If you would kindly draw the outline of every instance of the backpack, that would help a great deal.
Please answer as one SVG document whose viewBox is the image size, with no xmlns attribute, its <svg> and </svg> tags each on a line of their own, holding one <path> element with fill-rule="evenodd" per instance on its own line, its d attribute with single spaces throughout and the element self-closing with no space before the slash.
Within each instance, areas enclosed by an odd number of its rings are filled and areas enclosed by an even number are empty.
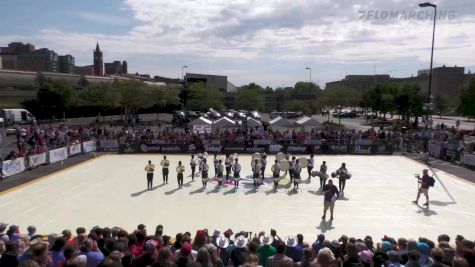
<svg viewBox="0 0 475 267">
<path fill-rule="evenodd" d="M 430 187 L 434 187 L 435 183 L 435 179 L 431 176 L 429 180 L 429 185 Z"/>
</svg>

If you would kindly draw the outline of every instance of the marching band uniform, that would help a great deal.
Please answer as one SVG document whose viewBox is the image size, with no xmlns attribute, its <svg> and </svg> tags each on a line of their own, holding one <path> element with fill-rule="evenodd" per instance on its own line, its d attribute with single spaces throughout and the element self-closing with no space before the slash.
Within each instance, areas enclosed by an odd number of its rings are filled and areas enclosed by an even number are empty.
<svg viewBox="0 0 475 267">
<path fill-rule="evenodd" d="M 314 165 L 314 156 L 315 155 L 311 154 L 309 159 L 308 162 L 307 170 L 308 172 L 308 179 L 310 179 L 311 175 Z"/>
<path fill-rule="evenodd" d="M 325 184 L 326 178 L 327 166 L 325 161 L 323 161 L 322 165 L 320 167 L 320 188 L 322 189 Z"/>
<path fill-rule="evenodd" d="M 290 166 L 289 171 L 290 181 L 292 182 L 295 177 L 295 172 L 296 160 L 295 156 L 293 156 L 291 161 L 290 162 Z"/>
<path fill-rule="evenodd" d="M 260 183 L 259 179 L 261 171 L 261 165 L 259 164 L 257 158 L 255 161 L 255 164 L 253 168 L 253 181 L 255 190 L 257 187 L 258 189 L 258 187 Z"/>
<path fill-rule="evenodd" d="M 265 173 L 265 169 L 267 164 L 266 157 L 266 155 L 263 155 L 261 159 L 261 166 L 262 164 L 261 171 L 262 179 L 266 178 L 264 177 Z"/>
<path fill-rule="evenodd" d="M 302 170 L 302 168 L 298 160 L 296 160 L 296 162 L 294 166 L 294 189 L 299 188 L 299 184 L 301 180 L 301 178 L 300 174 Z"/>
<path fill-rule="evenodd" d="M 180 189 L 183 185 L 183 175 L 185 174 L 183 174 L 185 170 L 185 167 L 181 165 L 181 162 L 179 162 L 179 164 L 176 168 L 178 184 L 178 185 Z"/>
<path fill-rule="evenodd" d="M 240 164 L 238 163 L 238 159 L 235 159 L 235 162 L 232 168 L 234 175 L 234 187 L 237 188 L 239 187 L 240 174 L 241 168 Z"/>
<path fill-rule="evenodd" d="M 197 162 L 197 161 L 194 157 L 194 155 L 191 155 L 190 166 L 192 174 L 191 173 L 192 181 L 194 181 L 194 176 L 196 168 Z"/>
<path fill-rule="evenodd" d="M 344 195 L 344 192 L 343 192 L 345 188 L 347 178 L 347 174 L 348 172 L 346 168 L 346 164 L 344 163 L 342 163 L 341 167 L 336 171 L 337 177 L 338 175 L 339 183 L 339 190 L 341 193 L 341 195 Z"/>
<path fill-rule="evenodd" d="M 224 168 L 224 167 L 222 163 L 222 160 L 219 160 L 218 163 L 217 168 L 217 172 L 218 186 L 222 186 L 223 184 L 224 174 L 223 176 Z"/>
<path fill-rule="evenodd" d="M 208 174 L 209 168 L 208 164 L 206 163 L 206 159 L 203 159 L 201 166 L 201 172 L 202 178 L 203 188 L 206 188 L 208 180 L 209 180 Z"/>
<path fill-rule="evenodd" d="M 145 170 L 147 173 L 147 189 L 152 189 L 153 183 L 153 174 L 155 169 L 155 165 L 151 163 L 151 161 L 150 160 L 148 165 L 146 165 Z"/>
<path fill-rule="evenodd" d="M 219 161 L 217 157 L 217 154 L 215 154 L 214 157 L 214 164 L 215 176 L 217 176 L 217 175 L 218 169 L 217 171 Z"/>
<path fill-rule="evenodd" d="M 230 177 L 231 169 L 231 165 L 232 163 L 229 155 L 227 155 L 225 161 L 226 178 L 227 181 Z"/>
<path fill-rule="evenodd" d="M 162 166 L 163 182 L 164 183 L 168 184 L 168 180 L 169 168 L 170 163 L 169 160 L 166 159 L 166 156 L 164 156 L 164 157 L 160 164 Z"/>
<path fill-rule="evenodd" d="M 280 165 L 276 159 L 274 165 L 272 165 L 271 170 L 273 174 L 274 184 L 275 189 L 277 189 L 278 185 L 278 181 L 275 180 L 280 178 L 280 172 L 281 168 Z"/>
</svg>

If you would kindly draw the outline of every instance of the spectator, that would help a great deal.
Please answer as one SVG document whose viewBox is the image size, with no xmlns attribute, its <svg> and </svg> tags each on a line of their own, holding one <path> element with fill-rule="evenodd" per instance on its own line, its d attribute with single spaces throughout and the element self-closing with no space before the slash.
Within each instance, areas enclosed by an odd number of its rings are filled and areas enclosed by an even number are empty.
<svg viewBox="0 0 475 267">
<path fill-rule="evenodd" d="M 272 256 L 268 257 L 266 266 L 269 267 L 278 267 L 284 262 L 289 260 L 293 262 L 293 260 L 289 257 L 285 255 L 286 250 L 289 246 L 285 244 L 281 243 L 277 246 L 276 250 L 276 254 Z M 294 240 L 295 242 L 296 244 L 296 240 Z M 288 243 L 287 240 L 286 243 Z M 294 264 L 290 265 L 293 266 L 293 265 Z"/>
<path fill-rule="evenodd" d="M 387 252 L 388 256 L 388 259 L 389 263 L 388 267 L 405 267 L 404 265 L 400 263 L 401 260 L 400 255 L 397 251 L 393 250 L 391 250 Z"/>
<path fill-rule="evenodd" d="M 231 262 L 232 260 L 234 266 L 237 267 L 243 264 L 249 254 L 249 252 L 247 248 L 248 239 L 246 238 L 242 235 L 238 235 L 235 240 L 234 244 L 235 248 L 234 249 L 231 253 Z"/>
<path fill-rule="evenodd" d="M 169 248 L 162 248 L 159 253 L 156 261 L 153 265 L 153 267 L 174 267 L 175 265 L 175 264 L 172 259 L 173 258 L 171 252 Z M 146 265 L 145 265 L 143 266 L 148 266 Z"/>
<path fill-rule="evenodd" d="M 49 256 L 51 257 L 52 263 L 52 267 L 60 267 L 65 263 L 66 259 L 64 255 L 63 250 L 66 244 L 66 241 L 64 237 L 58 237 L 54 242 L 54 243 L 49 252 Z"/>
<path fill-rule="evenodd" d="M 143 254 L 136 259 L 135 263 L 136 267 L 145 267 L 153 264 L 157 259 L 157 249 L 156 251 L 157 242 L 154 240 L 148 240 L 145 244 L 145 250 Z M 164 248 L 161 250 L 168 252 L 171 256 L 171 251 Z"/>
<path fill-rule="evenodd" d="M 346 245 L 346 249 L 347 253 L 344 259 L 343 266 L 344 267 L 356 267 L 360 266 L 360 261 L 358 257 L 358 252 L 355 244 L 349 243 Z"/>
<path fill-rule="evenodd" d="M 295 237 L 296 236 L 288 236 L 285 240 L 285 244 L 286 248 L 285 251 L 285 255 L 292 259 L 294 262 L 298 262 L 302 260 L 303 249 L 301 245 L 300 245 Z"/>
<path fill-rule="evenodd" d="M 301 267 L 310 267 L 313 257 L 313 250 L 309 247 L 303 249 L 303 256 L 301 261 L 297 263 L 296 262 L 296 266 Z"/>
<path fill-rule="evenodd" d="M 97 251 L 92 250 L 95 246 L 94 242 L 95 243 L 96 242 L 91 239 L 87 238 L 81 242 L 79 247 L 80 251 L 80 255 L 85 255 L 87 260 L 87 264 L 86 267 L 97 267 L 104 260 L 104 256 L 101 252 Z"/>
<path fill-rule="evenodd" d="M 260 242 L 262 246 L 257 249 L 257 253 L 259 256 L 260 262 L 262 266 L 267 266 L 267 259 L 271 256 L 277 253 L 275 248 L 270 245 L 273 241 L 272 237 L 268 235 L 264 235 L 260 237 Z"/>
<path fill-rule="evenodd" d="M 447 267 L 449 266 L 443 263 L 444 255 L 444 251 L 440 248 L 433 248 L 431 251 L 431 257 L 434 261 L 434 265 L 433 263 L 432 267 Z"/>
<path fill-rule="evenodd" d="M 319 250 L 323 248 L 324 247 L 325 235 L 323 234 L 319 234 L 317 239 L 312 245 L 312 250 L 314 254 L 314 256 L 318 255 Z"/>
</svg>

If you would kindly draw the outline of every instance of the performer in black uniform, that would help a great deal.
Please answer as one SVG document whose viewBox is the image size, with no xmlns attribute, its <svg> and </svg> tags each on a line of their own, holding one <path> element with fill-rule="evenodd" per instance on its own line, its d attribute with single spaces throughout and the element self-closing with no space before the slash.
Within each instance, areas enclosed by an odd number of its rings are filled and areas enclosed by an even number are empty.
<svg viewBox="0 0 475 267">
<path fill-rule="evenodd" d="M 223 160 L 219 159 L 217 167 L 217 174 L 218 186 L 222 186 L 223 185 L 224 177 L 224 173 L 223 175 L 224 169 L 224 165 L 223 167 L 222 161 Z"/>
<path fill-rule="evenodd" d="M 308 179 L 312 178 L 311 177 L 311 174 L 314 167 L 314 156 L 315 155 L 311 154 L 309 159 L 308 162 L 307 168 L 308 174 Z"/>
<path fill-rule="evenodd" d="M 183 177 L 185 169 L 184 165 L 183 167 L 181 161 L 179 161 L 178 164 L 177 168 L 176 166 L 177 178 L 179 188 L 182 188 L 183 184 Z"/>
<path fill-rule="evenodd" d="M 344 196 L 344 191 L 346 183 L 348 171 L 345 163 L 342 163 L 341 167 L 336 171 L 336 173 L 339 179 L 339 190 L 342 196 L 343 194 Z"/>
<path fill-rule="evenodd" d="M 194 181 L 195 169 L 196 171 L 196 165 L 197 163 L 195 158 L 194 155 L 191 155 L 190 164 L 192 181 Z"/>
<path fill-rule="evenodd" d="M 296 161 L 296 157 L 294 156 L 292 156 L 292 160 L 290 162 L 290 166 L 289 171 L 290 181 L 292 182 L 295 177 L 295 171 Z"/>
<path fill-rule="evenodd" d="M 240 163 L 239 165 L 238 160 L 236 157 L 234 165 L 233 164 L 232 168 L 234 175 L 234 187 L 237 188 L 239 187 L 240 174 L 241 168 Z"/>
<path fill-rule="evenodd" d="M 259 186 L 260 182 L 259 176 L 260 178 L 261 170 L 261 166 L 258 159 L 255 159 L 254 162 L 255 163 L 253 167 L 253 179 L 254 187 L 256 190 Z"/>
<path fill-rule="evenodd" d="M 264 178 L 265 174 L 265 170 L 267 163 L 266 158 L 268 157 L 265 155 L 266 154 L 262 155 L 261 162 L 261 170 L 262 180 L 264 180 L 265 176 Z"/>
<path fill-rule="evenodd" d="M 215 153 L 214 156 L 214 163 L 215 177 L 217 177 L 217 168 L 219 161 L 217 157 L 217 153 Z"/>
<path fill-rule="evenodd" d="M 325 173 L 327 172 L 327 168 L 326 161 L 323 161 L 321 166 L 320 167 L 320 175 L 319 173 L 320 179 L 320 189 L 324 188 L 323 187 L 326 183 L 326 178 L 329 176 Z"/>
<path fill-rule="evenodd" d="M 230 157 L 229 153 L 228 155 L 227 153 L 225 160 L 226 179 L 226 180 L 230 179 L 231 168 L 232 163 Z"/>
<path fill-rule="evenodd" d="M 271 170 L 273 174 L 274 185 L 274 189 L 277 190 L 279 181 L 280 179 L 280 172 L 281 168 L 279 163 L 276 159 L 274 165 L 272 165 Z"/>
<path fill-rule="evenodd" d="M 153 185 L 153 173 L 155 169 L 155 165 L 151 163 L 150 159 L 148 162 L 148 165 L 146 165 L 145 170 L 147 173 L 147 189 L 152 189 Z M 1 172 L 1 168 L 0 170 Z"/>
<path fill-rule="evenodd" d="M 202 178 L 203 188 L 206 188 L 207 184 L 207 183 L 209 179 L 208 175 L 209 167 L 205 159 L 202 160 L 201 168 L 201 172 Z"/>
<path fill-rule="evenodd" d="M 162 168 L 163 179 L 163 183 L 164 183 L 168 184 L 168 180 L 169 168 L 170 163 L 169 160 L 166 159 L 166 156 L 164 156 L 163 159 L 160 164 L 161 164 Z"/>
<path fill-rule="evenodd" d="M 302 168 L 300 164 L 298 159 L 297 158 L 294 168 L 294 189 L 298 189 L 299 188 L 299 184 L 301 181 L 301 174 Z"/>
</svg>

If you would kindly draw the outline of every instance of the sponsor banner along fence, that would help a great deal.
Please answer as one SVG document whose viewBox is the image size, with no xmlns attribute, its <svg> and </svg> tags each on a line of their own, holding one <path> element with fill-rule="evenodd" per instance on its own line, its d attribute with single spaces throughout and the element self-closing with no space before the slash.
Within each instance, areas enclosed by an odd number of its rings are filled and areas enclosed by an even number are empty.
<svg viewBox="0 0 475 267">
<path fill-rule="evenodd" d="M 69 146 L 69 156 L 74 155 L 81 153 L 81 144 L 76 144 Z"/>
<path fill-rule="evenodd" d="M 46 164 L 47 160 L 47 156 L 46 158 L 47 153 L 42 153 L 40 154 L 32 155 L 28 157 L 28 167 L 34 167 L 39 166 L 45 164 Z"/>
<path fill-rule="evenodd" d="M 88 142 L 83 142 L 82 145 L 83 149 L 83 153 L 86 153 L 96 151 L 96 145 L 95 141 L 86 141 Z"/>
<path fill-rule="evenodd" d="M 68 150 L 66 147 L 62 147 L 64 148 L 61 148 L 49 151 L 49 162 L 51 163 L 55 163 L 61 161 L 62 161 L 68 158 Z"/>
<path fill-rule="evenodd" d="M 475 154 L 471 154 L 466 153 L 462 154 L 461 160 L 462 164 L 473 167 L 475 167 Z"/>
<path fill-rule="evenodd" d="M 4 177 L 6 177 L 14 175 L 22 172 L 25 171 L 26 167 L 25 166 L 25 158 L 18 158 L 14 160 L 11 160 L 3 161 L 3 173 Z"/>
</svg>

